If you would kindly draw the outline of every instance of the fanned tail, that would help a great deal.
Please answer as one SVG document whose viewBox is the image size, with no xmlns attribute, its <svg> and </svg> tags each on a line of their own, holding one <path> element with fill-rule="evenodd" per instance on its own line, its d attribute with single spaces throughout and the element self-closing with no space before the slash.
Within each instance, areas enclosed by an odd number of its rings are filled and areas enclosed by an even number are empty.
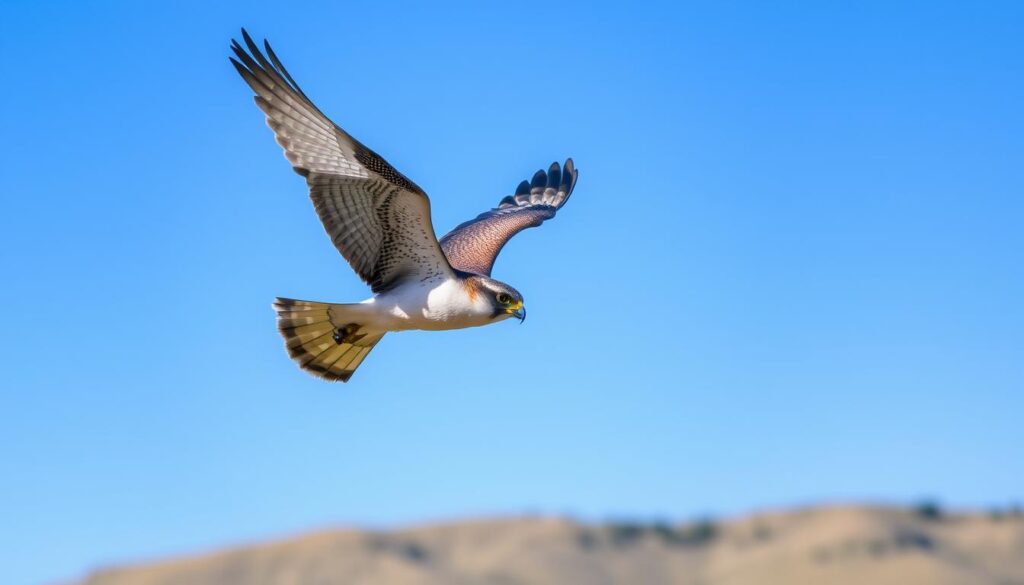
<svg viewBox="0 0 1024 585">
<path fill-rule="evenodd" d="M 346 382 L 385 333 L 367 333 L 358 321 L 358 313 L 353 309 L 354 305 L 324 303 L 281 298 L 277 298 L 274 304 L 279 332 L 284 337 L 289 355 L 304 370 L 325 380 Z"/>
</svg>

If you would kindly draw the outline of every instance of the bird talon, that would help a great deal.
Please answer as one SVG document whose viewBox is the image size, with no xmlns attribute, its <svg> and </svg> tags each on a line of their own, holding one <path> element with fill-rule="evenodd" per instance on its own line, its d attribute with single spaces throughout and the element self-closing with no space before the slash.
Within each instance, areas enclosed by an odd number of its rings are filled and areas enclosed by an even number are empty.
<svg viewBox="0 0 1024 585">
<path fill-rule="evenodd" d="M 356 333 L 359 329 L 360 326 L 356 324 L 348 324 L 343 327 L 338 328 L 333 335 L 333 339 L 336 344 L 340 345 L 344 343 L 351 344 L 365 337 L 365 334 L 361 335 L 356 335 Z"/>
</svg>

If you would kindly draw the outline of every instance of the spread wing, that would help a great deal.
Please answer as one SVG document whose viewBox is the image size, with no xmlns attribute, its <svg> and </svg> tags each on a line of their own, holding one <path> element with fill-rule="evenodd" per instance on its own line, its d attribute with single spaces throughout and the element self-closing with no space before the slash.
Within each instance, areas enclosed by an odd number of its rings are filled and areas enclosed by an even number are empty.
<svg viewBox="0 0 1024 585">
<path fill-rule="evenodd" d="M 579 175 L 570 158 L 561 169 L 556 161 L 549 167 L 548 171 L 538 170 L 530 182 L 524 180 L 518 187 L 515 194 L 502 199 L 498 206 L 455 228 L 440 240 L 440 244 L 451 266 L 459 270 L 489 276 L 496 258 L 503 247 L 514 235 L 527 228 L 541 225 L 544 221 L 553 217 L 569 198 Z"/>
<path fill-rule="evenodd" d="M 336 125 L 319 110 L 298 86 L 265 40 L 266 57 L 243 28 L 242 33 L 248 52 L 235 40 L 231 45 L 237 59 L 230 60 L 255 93 L 255 100 L 296 172 L 306 178 L 314 206 L 332 242 L 363 280 L 377 293 L 391 289 L 407 280 L 421 280 L 442 275 L 452 277 L 453 272 L 439 246 L 431 223 L 429 198 L 419 187 L 379 156 Z"/>
</svg>

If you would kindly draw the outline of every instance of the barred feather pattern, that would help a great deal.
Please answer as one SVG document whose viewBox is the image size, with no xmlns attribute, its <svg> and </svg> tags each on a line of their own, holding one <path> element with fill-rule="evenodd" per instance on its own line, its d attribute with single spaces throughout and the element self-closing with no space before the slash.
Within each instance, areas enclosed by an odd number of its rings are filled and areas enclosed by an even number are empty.
<svg viewBox="0 0 1024 585">
<path fill-rule="evenodd" d="M 410 198 L 405 192 L 382 180 L 369 181 L 328 175 L 311 175 L 308 179 L 311 199 L 324 227 L 335 246 L 375 293 L 387 292 L 407 279 L 427 280 L 440 276 L 453 276 L 450 266 L 441 252 L 428 216 L 424 221 L 424 212 L 419 199 Z"/>
<path fill-rule="evenodd" d="M 304 370 L 325 380 L 346 382 L 385 333 L 363 333 L 360 325 L 355 322 L 348 305 L 323 303 L 282 298 L 277 298 L 274 304 L 279 331 L 284 339 L 289 356 Z M 346 338 L 339 337 L 339 331 L 350 327 L 350 333 Z"/>
<path fill-rule="evenodd" d="M 441 247 L 451 266 L 458 270 L 490 277 L 495 261 L 502 248 L 514 235 L 527 228 L 539 226 L 545 221 L 554 217 L 556 213 L 567 201 L 571 195 L 578 177 L 572 159 L 567 159 L 563 168 L 556 162 L 552 163 L 546 172 L 542 169 L 537 171 L 531 180 L 521 182 L 515 193 L 502 199 L 498 206 L 455 228 L 440 240 Z"/>
<path fill-rule="evenodd" d="M 258 107 L 264 112 L 268 126 L 273 130 L 277 141 L 285 151 L 285 155 L 298 173 L 305 175 L 311 172 L 329 173 L 364 178 L 369 176 L 365 168 L 359 164 L 351 148 L 343 148 L 343 139 L 348 137 L 316 107 L 293 81 L 266 42 L 264 47 L 275 63 L 270 62 L 243 28 L 243 37 L 249 53 L 236 41 L 232 41 L 232 49 L 238 59 L 230 59 L 236 69 L 256 94 L 254 99 Z"/>
<path fill-rule="evenodd" d="M 264 42 L 265 55 L 243 28 L 244 47 L 234 40 L 232 47 L 236 57 L 230 60 L 256 95 L 255 100 L 296 172 L 306 177 L 311 199 L 328 234 L 337 249 L 375 293 L 386 292 L 408 279 L 424 281 L 441 275 L 455 277 L 439 245 L 431 223 L 429 199 L 419 187 L 370 149 L 352 137 L 326 117 L 304 93 L 284 67 L 268 43 Z"/>
</svg>

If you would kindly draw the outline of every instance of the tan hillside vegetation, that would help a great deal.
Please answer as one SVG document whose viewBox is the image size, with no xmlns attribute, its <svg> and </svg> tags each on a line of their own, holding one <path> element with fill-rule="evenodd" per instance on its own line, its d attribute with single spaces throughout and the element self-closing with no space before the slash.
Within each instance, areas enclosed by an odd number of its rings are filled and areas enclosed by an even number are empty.
<svg viewBox="0 0 1024 585">
<path fill-rule="evenodd" d="M 525 518 L 469 521 L 388 531 L 337 530 L 315 533 L 288 540 L 150 564 L 101 570 L 84 580 L 84 585 L 473 585 L 636 584 L 709 585 L 926 584 L 1001 585 L 1024 584 L 1024 517 L 1019 513 L 942 515 L 937 509 L 839 506 L 760 514 L 726 521 L 676 524 L 626 523 L 587 524 L 560 518 Z"/>
</svg>

